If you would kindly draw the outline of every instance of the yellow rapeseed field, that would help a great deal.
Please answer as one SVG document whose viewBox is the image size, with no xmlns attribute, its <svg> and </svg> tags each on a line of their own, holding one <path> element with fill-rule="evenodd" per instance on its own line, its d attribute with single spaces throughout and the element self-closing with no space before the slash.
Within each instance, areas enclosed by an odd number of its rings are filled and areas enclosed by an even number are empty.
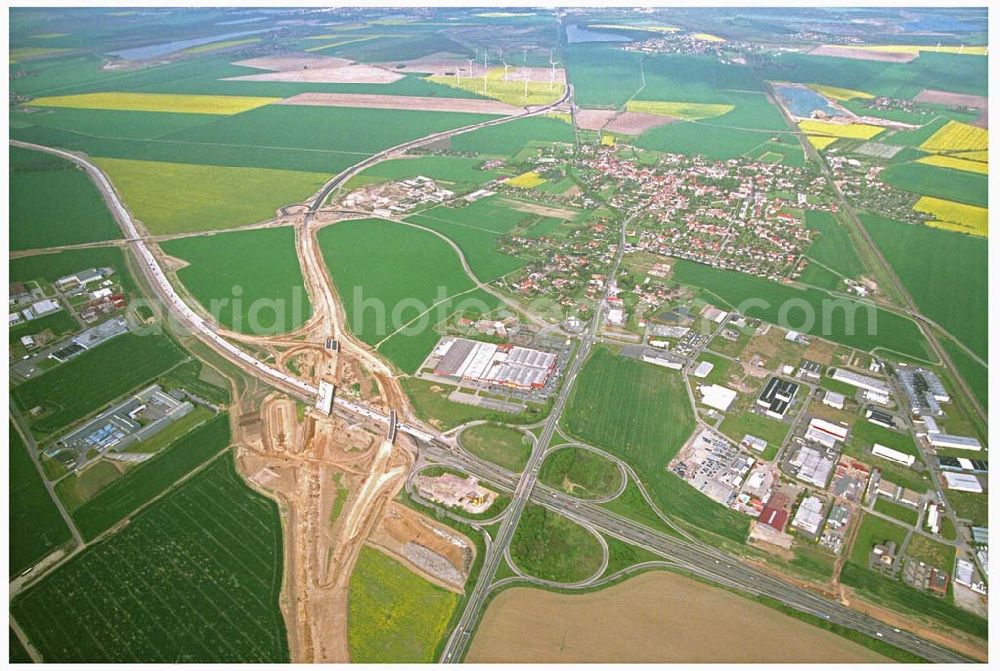
<svg viewBox="0 0 1000 671">
<path fill-rule="evenodd" d="M 602 133 L 601 138 L 601 142 L 603 146 L 615 146 L 616 142 L 616 138 L 615 135 L 608 133 Z"/>
<path fill-rule="evenodd" d="M 838 138 L 863 139 L 868 140 L 882 132 L 882 127 L 863 124 L 838 124 L 810 119 L 799 122 L 800 129 L 810 135 L 826 135 Z"/>
<path fill-rule="evenodd" d="M 959 231 L 982 237 L 987 237 L 988 221 L 988 209 L 926 196 L 922 196 L 913 207 L 914 211 L 930 214 L 936 219 L 927 223 L 929 225 L 948 230 Z"/>
<path fill-rule="evenodd" d="M 866 92 L 845 88 L 816 84 L 810 84 L 809 87 L 818 93 L 832 99 L 840 101 L 849 101 L 857 98 L 866 99 L 875 98 L 872 94 Z"/>
<path fill-rule="evenodd" d="M 977 151 L 988 149 L 988 130 L 955 121 L 950 121 L 919 146 L 920 149 L 931 152 Z"/>
<path fill-rule="evenodd" d="M 33 106 L 106 110 L 185 113 L 202 114 L 231 115 L 240 113 L 279 101 L 281 98 L 214 95 L 195 95 L 117 92 L 103 92 L 61 96 L 43 97 L 32 100 L 29 104 Z"/>
<path fill-rule="evenodd" d="M 808 135 L 807 138 L 809 141 L 817 150 L 822 150 L 839 139 L 835 137 L 815 135 Z"/>
<path fill-rule="evenodd" d="M 544 178 L 540 177 L 536 171 L 529 171 L 508 180 L 506 183 L 511 186 L 528 189 L 536 187 L 546 182 Z"/>
<path fill-rule="evenodd" d="M 725 39 L 718 36 L 706 33 L 694 33 L 690 35 L 694 39 L 711 42 L 725 42 Z"/>
<path fill-rule="evenodd" d="M 627 111 L 631 112 L 652 114 L 690 121 L 720 116 L 733 110 L 734 106 L 730 104 L 685 102 L 631 100 L 626 105 Z"/>
<path fill-rule="evenodd" d="M 988 150 L 984 150 L 980 151 L 973 151 L 952 153 L 949 155 L 973 161 L 988 162 L 989 158 L 989 154 Z"/>
<path fill-rule="evenodd" d="M 960 158 L 949 155 L 938 154 L 922 157 L 916 162 L 944 168 L 948 168 L 985 175 L 989 172 L 988 163 Z"/>
<path fill-rule="evenodd" d="M 462 77 L 460 84 L 456 76 L 433 75 L 427 78 L 428 81 L 468 91 L 509 104 L 517 106 L 532 106 L 553 103 L 561 98 L 565 90 L 564 85 L 558 81 L 551 83 L 547 81 L 529 81 L 527 87 L 527 97 L 525 97 L 525 85 L 515 67 L 510 71 L 508 80 L 504 80 L 504 68 L 490 68 L 487 75 L 485 89 L 482 75 L 471 77 Z"/>
</svg>

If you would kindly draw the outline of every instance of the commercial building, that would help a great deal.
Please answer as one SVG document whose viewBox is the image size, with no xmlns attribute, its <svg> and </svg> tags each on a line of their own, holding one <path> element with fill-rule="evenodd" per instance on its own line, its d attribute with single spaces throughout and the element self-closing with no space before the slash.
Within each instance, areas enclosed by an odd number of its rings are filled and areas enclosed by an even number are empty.
<svg viewBox="0 0 1000 671">
<path fill-rule="evenodd" d="M 797 373 L 798 377 L 817 381 L 821 378 L 822 372 L 822 366 L 817 362 L 809 360 L 803 360 L 801 363 Z"/>
<path fill-rule="evenodd" d="M 965 492 L 974 493 L 983 493 L 983 487 L 976 476 L 965 473 L 958 473 L 945 470 L 942 474 L 947 484 L 948 489 Z"/>
<path fill-rule="evenodd" d="M 876 443 L 872 449 L 872 454 L 884 458 L 888 460 L 908 466 L 912 466 L 915 461 L 915 457 L 901 452 L 883 445 Z"/>
<path fill-rule="evenodd" d="M 833 448 L 839 440 L 841 442 L 846 439 L 848 428 L 844 427 L 819 418 L 812 418 L 805 435 L 806 439 L 823 445 L 828 448 Z"/>
<path fill-rule="evenodd" d="M 832 379 L 839 381 L 864 390 L 868 390 L 888 396 L 890 389 L 887 383 L 877 379 L 842 369 L 836 367 L 831 374 Z"/>
<path fill-rule="evenodd" d="M 932 502 L 928 505 L 926 519 L 926 526 L 932 533 L 936 534 L 939 532 L 940 524 L 940 513 L 937 504 Z"/>
<path fill-rule="evenodd" d="M 698 390 L 702 397 L 701 402 L 705 405 L 723 412 L 727 411 L 737 395 L 737 392 L 728 388 L 714 384 L 712 385 L 699 385 Z"/>
<path fill-rule="evenodd" d="M 970 459 L 963 457 L 942 456 L 937 458 L 939 467 L 944 470 L 977 472 L 982 473 L 988 472 L 988 462 L 982 460 Z"/>
<path fill-rule="evenodd" d="M 672 357 L 670 355 L 647 351 L 642 357 L 642 361 L 673 370 L 679 370 L 683 368 L 685 362 L 681 359 Z"/>
<path fill-rule="evenodd" d="M 783 419 L 797 391 L 799 384 L 776 377 L 771 377 L 766 384 L 757 400 L 757 405 L 766 409 L 766 414 L 777 419 Z"/>
<path fill-rule="evenodd" d="M 440 341 L 433 354 L 439 358 L 434 370 L 435 375 L 476 383 L 492 384 L 520 389 L 542 389 L 555 370 L 558 359 L 556 354 L 518 346 L 482 342 L 461 338 L 445 337 Z"/>
<path fill-rule="evenodd" d="M 778 532 L 784 532 L 788 519 L 788 512 L 785 507 L 788 502 L 787 496 L 779 492 L 775 492 L 770 498 L 758 517 L 758 522 L 771 528 Z"/>
<path fill-rule="evenodd" d="M 890 404 L 890 398 L 888 393 L 880 392 L 872 390 L 864 390 L 864 396 L 865 400 L 878 405 L 887 406 Z"/>
<path fill-rule="evenodd" d="M 934 434 L 928 434 L 927 439 L 930 445 L 936 448 L 959 449 L 974 451 L 980 451 L 982 446 L 978 439 L 971 437 L 958 436 L 946 434 L 936 433 Z"/>
<path fill-rule="evenodd" d="M 818 532 L 823 522 L 823 503 L 818 497 L 812 496 L 808 496 L 801 503 L 792 521 L 792 526 L 797 528 L 814 537 Z"/>
<path fill-rule="evenodd" d="M 109 268 L 91 268 L 79 272 L 60 277 L 54 283 L 57 289 L 62 291 L 74 287 L 84 287 L 107 276 L 112 274 L 113 270 Z"/>
</svg>

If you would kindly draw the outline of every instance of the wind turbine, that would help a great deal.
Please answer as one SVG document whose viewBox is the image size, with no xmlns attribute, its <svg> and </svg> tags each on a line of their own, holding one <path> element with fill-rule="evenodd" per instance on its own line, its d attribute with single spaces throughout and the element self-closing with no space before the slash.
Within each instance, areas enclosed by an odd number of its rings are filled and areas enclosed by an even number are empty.
<svg viewBox="0 0 1000 671">
<path fill-rule="evenodd" d="M 508 71 L 509 65 L 503 60 L 502 53 L 502 49 L 501 52 L 501 62 L 504 68 L 504 81 L 507 81 L 508 75 Z"/>
<path fill-rule="evenodd" d="M 488 63 L 488 49 L 484 49 L 484 62 L 483 85 L 483 93 L 485 97 L 487 90 L 487 85 Z"/>
<path fill-rule="evenodd" d="M 473 59 L 467 59 L 469 63 L 469 76 L 472 77 L 473 67 Z"/>
<path fill-rule="evenodd" d="M 549 88 L 551 92 L 554 83 L 555 77 L 555 65 L 558 64 L 558 61 L 553 60 L 552 52 L 550 49 L 550 63 L 551 67 L 550 76 L 550 86 Z"/>
</svg>

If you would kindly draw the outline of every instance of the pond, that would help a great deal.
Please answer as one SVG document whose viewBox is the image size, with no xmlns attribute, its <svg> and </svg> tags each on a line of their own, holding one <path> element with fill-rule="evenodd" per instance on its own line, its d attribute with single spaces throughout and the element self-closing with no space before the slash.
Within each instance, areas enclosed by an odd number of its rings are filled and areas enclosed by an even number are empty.
<svg viewBox="0 0 1000 671">
<path fill-rule="evenodd" d="M 806 118 L 811 117 L 816 110 L 831 116 L 843 115 L 841 111 L 833 107 L 826 98 L 813 90 L 802 86 L 776 85 L 775 89 L 784 104 L 794 116 Z"/>
</svg>

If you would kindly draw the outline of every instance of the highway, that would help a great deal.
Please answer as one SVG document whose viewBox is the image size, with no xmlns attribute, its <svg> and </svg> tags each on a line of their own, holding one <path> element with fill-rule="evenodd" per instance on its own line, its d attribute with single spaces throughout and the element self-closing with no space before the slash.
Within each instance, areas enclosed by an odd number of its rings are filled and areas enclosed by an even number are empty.
<svg viewBox="0 0 1000 671">
<path fill-rule="evenodd" d="M 536 485 L 536 476 L 576 377 L 592 346 L 606 306 L 606 291 L 565 373 L 562 386 L 522 477 L 497 473 L 497 468 L 469 461 L 444 438 L 402 421 L 397 427 L 417 439 L 428 455 L 447 463 L 460 462 L 467 471 L 504 482 L 516 493 L 485 562 L 461 619 L 447 643 L 441 660 L 448 662 L 460 662 L 470 642 L 499 565 L 525 505 L 530 500 L 609 535 L 646 548 L 707 579 L 755 594 L 765 594 L 793 607 L 879 638 L 936 662 L 968 661 L 945 649 L 904 632 L 900 632 L 837 603 L 791 585 L 709 547 L 668 536 L 589 504 Z M 311 402 L 318 392 L 316 387 L 258 360 L 217 333 L 213 325 L 195 312 L 178 296 L 105 174 L 94 164 L 71 152 L 12 140 L 10 144 L 60 156 L 82 167 L 98 187 L 123 232 L 126 244 L 133 248 L 144 276 L 163 303 L 192 333 L 242 369 L 293 396 Z M 313 202 L 309 213 L 315 213 L 333 190 L 356 173 L 398 151 L 477 128 L 544 113 L 569 98 L 569 86 L 565 96 L 555 104 L 524 113 L 434 135 L 389 149 L 348 169 L 327 183 Z M 337 411 L 388 425 L 389 417 L 364 405 L 336 397 Z M 610 277 L 614 278 L 624 250 L 624 234 L 629 218 L 622 222 L 621 237 Z"/>
<path fill-rule="evenodd" d="M 500 563 L 503 559 L 524 508 L 534 489 L 538 473 L 552 437 L 555 433 L 576 377 L 588 356 L 603 318 L 605 308 L 625 247 L 625 231 L 632 218 L 622 219 L 620 238 L 615 258 L 607 276 L 609 280 L 580 344 L 567 366 L 557 398 L 538 438 L 522 475 L 514 484 L 514 494 L 493 543 L 489 547 L 475 586 L 471 592 L 460 620 L 450 636 L 441 656 L 442 662 L 457 662 L 461 660 L 468 648 Z"/>
</svg>

